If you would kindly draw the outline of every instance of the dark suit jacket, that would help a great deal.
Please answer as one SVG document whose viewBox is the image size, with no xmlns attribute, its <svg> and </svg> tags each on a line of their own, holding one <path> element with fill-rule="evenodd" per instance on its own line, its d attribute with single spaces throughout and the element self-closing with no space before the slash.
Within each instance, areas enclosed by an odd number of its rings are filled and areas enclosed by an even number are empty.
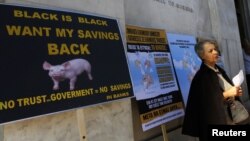
<svg viewBox="0 0 250 141">
<path fill-rule="evenodd" d="M 208 67 L 203 63 L 202 63 L 200 68 L 197 72 L 195 76 L 192 81 L 189 93 L 189 95 L 186 107 L 184 120 L 183 124 L 182 133 L 188 135 L 198 137 L 202 137 L 206 138 L 207 134 L 207 129 L 208 125 L 227 124 L 227 119 L 225 111 L 225 106 L 224 102 L 225 102 L 223 95 L 223 91 L 220 86 L 218 78 L 216 72 Z M 233 85 L 231 81 L 223 69 L 218 66 L 217 67 L 224 77 L 229 83 Z"/>
</svg>

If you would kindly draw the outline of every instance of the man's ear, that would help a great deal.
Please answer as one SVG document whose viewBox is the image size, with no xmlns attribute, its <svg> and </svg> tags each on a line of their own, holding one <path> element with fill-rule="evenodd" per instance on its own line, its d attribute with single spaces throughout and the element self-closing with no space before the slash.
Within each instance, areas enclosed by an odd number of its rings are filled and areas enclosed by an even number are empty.
<svg viewBox="0 0 250 141">
<path fill-rule="evenodd" d="M 204 61 L 204 53 L 205 52 L 201 53 L 200 57 L 202 61 L 203 59 Z"/>
</svg>

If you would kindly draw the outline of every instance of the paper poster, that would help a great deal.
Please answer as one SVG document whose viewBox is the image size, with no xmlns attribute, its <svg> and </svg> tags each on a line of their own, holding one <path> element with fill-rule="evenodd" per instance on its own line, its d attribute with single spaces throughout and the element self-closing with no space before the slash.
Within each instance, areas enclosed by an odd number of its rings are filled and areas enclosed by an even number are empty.
<svg viewBox="0 0 250 141">
<path fill-rule="evenodd" d="M 175 74 L 172 61 L 171 56 L 167 42 L 165 30 L 153 29 L 140 27 L 127 25 L 126 27 L 127 47 L 128 62 L 135 96 L 138 104 L 140 119 L 142 123 L 142 128 L 144 132 L 152 128 L 171 121 L 184 115 L 183 105 L 182 101 L 182 97 L 177 84 L 177 80 Z"/>
<path fill-rule="evenodd" d="M 187 103 L 188 95 L 192 79 L 200 67 L 201 61 L 198 57 L 195 52 L 194 47 L 196 43 L 196 39 L 194 36 L 177 34 L 169 33 L 167 33 L 167 36 L 169 44 L 170 51 L 173 59 L 174 67 L 176 71 L 177 77 L 180 87 L 183 98 L 185 104 Z"/>
</svg>

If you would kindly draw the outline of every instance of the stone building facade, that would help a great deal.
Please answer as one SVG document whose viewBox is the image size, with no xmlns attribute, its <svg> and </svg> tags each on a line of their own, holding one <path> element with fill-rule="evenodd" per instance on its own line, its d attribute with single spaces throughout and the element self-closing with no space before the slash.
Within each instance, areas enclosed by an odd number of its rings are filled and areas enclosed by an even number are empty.
<svg viewBox="0 0 250 141">
<path fill-rule="evenodd" d="M 71 9 L 94 14 L 107 16 L 117 19 L 120 25 L 122 35 L 125 41 L 125 24 L 166 30 L 166 32 L 191 35 L 201 38 L 215 39 L 218 43 L 222 52 L 225 69 L 231 77 L 238 73 L 239 70 L 244 68 L 241 45 L 241 39 L 234 0 L 70 0 L 0 0 L 0 2 L 5 3 L 18 4 L 38 7 L 66 9 Z M 0 126 L 0 141 L 92 141 L 145 141 L 161 135 L 161 128 L 157 127 L 146 132 L 142 132 L 138 116 L 138 112 L 135 99 L 133 98 L 88 107 L 80 109 L 76 109 L 20 121 Z M 170 141 L 195 141 L 196 138 L 189 137 L 182 135 L 180 131 L 182 119 L 178 119 L 166 124 Z M 245 93 L 242 98 L 249 110 L 250 104 L 248 90 L 244 81 L 243 88 Z M 242 13 L 250 13 L 248 8 L 249 2 L 246 0 L 242 0 L 241 8 L 246 8 Z M 249 27 L 245 26 L 246 30 L 245 36 L 249 38 Z M 245 14 L 244 16 L 250 16 Z M 249 21 L 244 22 L 249 23 Z"/>
</svg>

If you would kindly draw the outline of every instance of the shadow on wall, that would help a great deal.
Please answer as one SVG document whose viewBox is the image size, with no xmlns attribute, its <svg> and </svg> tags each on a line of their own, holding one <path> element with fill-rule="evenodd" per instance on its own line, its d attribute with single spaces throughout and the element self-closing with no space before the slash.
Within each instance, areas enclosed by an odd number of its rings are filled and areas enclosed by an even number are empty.
<svg viewBox="0 0 250 141">
<path fill-rule="evenodd" d="M 182 128 L 177 128 L 179 129 L 174 130 L 174 132 L 169 132 L 168 135 L 168 140 L 171 141 L 199 141 L 199 139 L 197 138 L 185 135 L 184 136 L 181 132 Z M 165 140 L 163 138 L 163 136 L 159 136 L 153 139 L 147 141 L 161 141 Z"/>
</svg>

